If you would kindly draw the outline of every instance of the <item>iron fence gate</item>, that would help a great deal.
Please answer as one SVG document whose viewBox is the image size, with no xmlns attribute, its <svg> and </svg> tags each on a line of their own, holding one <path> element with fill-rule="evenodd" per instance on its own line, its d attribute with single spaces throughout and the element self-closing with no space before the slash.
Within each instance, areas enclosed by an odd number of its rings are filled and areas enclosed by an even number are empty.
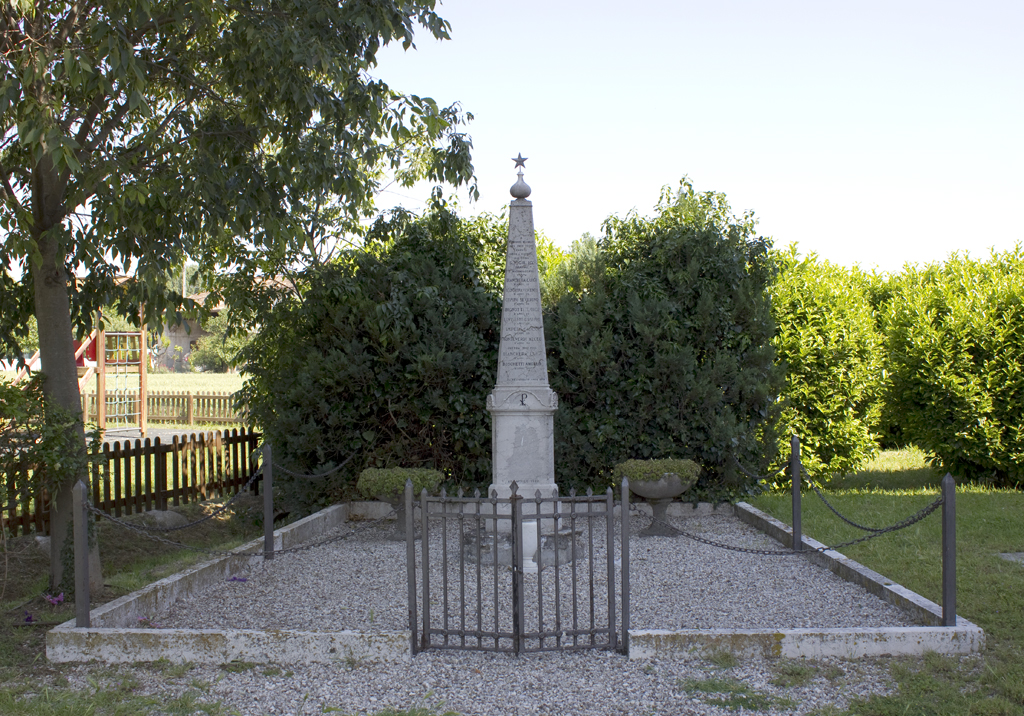
<svg viewBox="0 0 1024 716">
<path fill-rule="evenodd" d="M 629 550 L 628 487 L 623 488 L 619 526 L 616 530 L 614 495 L 610 487 L 604 495 L 583 495 L 522 497 L 513 481 L 510 498 L 481 497 L 478 490 L 473 496 L 428 495 L 425 490 L 415 502 L 411 482 L 406 489 L 406 526 L 409 616 L 412 655 L 431 649 L 457 649 L 514 653 L 591 649 L 617 650 L 628 654 L 629 604 Z M 417 551 L 415 529 L 418 525 L 420 546 Z M 419 507 L 419 519 L 414 519 L 414 505 Z"/>
</svg>

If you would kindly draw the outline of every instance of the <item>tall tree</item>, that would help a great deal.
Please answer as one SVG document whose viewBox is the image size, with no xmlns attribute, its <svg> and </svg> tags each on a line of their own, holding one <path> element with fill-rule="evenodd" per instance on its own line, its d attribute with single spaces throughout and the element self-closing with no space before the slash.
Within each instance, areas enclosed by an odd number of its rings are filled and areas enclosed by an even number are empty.
<svg viewBox="0 0 1024 716">
<path fill-rule="evenodd" d="M 435 0 L 13 0 L 0 4 L 0 227 L 4 231 L 0 262 L 14 270 L 0 273 L 0 341 L 16 350 L 29 314 L 37 316 L 45 395 L 54 405 L 79 410 L 72 332 L 90 325 L 91 312 L 103 304 L 144 305 L 150 320 L 183 304 L 183 296 L 165 277 L 187 257 L 197 261 L 205 275 L 219 266 L 233 267 L 236 287 L 317 251 L 324 240 L 355 225 L 372 207 L 374 192 L 388 179 L 408 183 L 421 178 L 458 184 L 472 180 L 469 139 L 459 131 L 466 118 L 457 107 L 440 108 L 430 99 L 400 94 L 372 75 L 380 47 L 396 40 L 409 49 L 418 26 L 437 38 L 447 38 L 449 25 L 434 12 Z M 55 496 L 51 580 L 62 581 L 60 551 L 70 514 L 70 480 Z M 115 285 L 118 273 L 131 273 L 137 280 Z"/>
</svg>

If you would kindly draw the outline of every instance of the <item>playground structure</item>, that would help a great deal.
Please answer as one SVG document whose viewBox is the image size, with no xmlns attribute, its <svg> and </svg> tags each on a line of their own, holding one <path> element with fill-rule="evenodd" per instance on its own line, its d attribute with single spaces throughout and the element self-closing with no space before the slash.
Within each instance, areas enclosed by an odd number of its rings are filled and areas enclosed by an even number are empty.
<svg viewBox="0 0 1024 716">
<path fill-rule="evenodd" d="M 96 381 L 96 425 L 103 438 L 106 433 L 138 429 L 144 439 L 147 429 L 147 377 L 150 350 L 146 338 L 146 324 L 142 323 L 139 331 L 127 332 L 108 332 L 101 328 L 94 329 L 76 348 L 75 358 L 79 373 L 79 392 L 83 391 L 94 376 Z M 15 384 L 29 376 L 40 364 L 38 350 L 15 377 Z M 83 401 L 83 423 L 88 421 L 87 401 Z M 102 326 L 101 316 L 97 314 L 97 325 Z"/>
</svg>

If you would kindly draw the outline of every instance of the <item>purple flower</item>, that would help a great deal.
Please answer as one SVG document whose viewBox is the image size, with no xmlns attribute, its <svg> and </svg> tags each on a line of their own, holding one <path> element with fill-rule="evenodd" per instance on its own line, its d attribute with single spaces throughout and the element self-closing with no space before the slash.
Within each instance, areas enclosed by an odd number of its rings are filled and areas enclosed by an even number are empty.
<svg viewBox="0 0 1024 716">
<path fill-rule="evenodd" d="M 59 595 L 55 596 L 43 593 L 43 598 L 53 606 L 56 606 L 64 602 L 64 594 L 62 591 Z"/>
<path fill-rule="evenodd" d="M 31 623 L 35 621 L 36 621 L 32 615 L 26 610 L 24 613 L 25 613 L 25 617 L 24 622 L 27 623 Z"/>
<path fill-rule="evenodd" d="M 231 576 L 233 577 L 229 577 L 226 581 L 235 582 L 247 582 L 247 578 L 245 577 Z"/>
</svg>

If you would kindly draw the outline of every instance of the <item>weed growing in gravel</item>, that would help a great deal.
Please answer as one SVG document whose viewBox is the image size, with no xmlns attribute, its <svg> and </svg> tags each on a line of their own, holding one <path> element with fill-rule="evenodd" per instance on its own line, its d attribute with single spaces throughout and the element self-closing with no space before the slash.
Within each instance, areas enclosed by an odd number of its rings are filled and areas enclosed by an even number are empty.
<svg viewBox="0 0 1024 716">
<path fill-rule="evenodd" d="M 210 689 L 210 683 L 204 680 L 200 679 L 193 679 L 190 683 L 190 687 L 199 691 L 206 693 L 208 693 Z"/>
<path fill-rule="evenodd" d="M 122 681 L 118 688 L 97 688 L 82 690 L 72 690 L 25 684 L 15 687 L 10 686 L 0 689 L 0 713 L 10 716 L 52 716 L 56 714 L 103 714 L 107 716 L 129 716 L 137 714 L 158 712 L 170 716 L 191 716 L 198 713 L 217 716 L 225 713 L 221 704 L 200 701 L 199 694 L 193 691 L 188 691 L 178 697 L 163 697 L 144 696 L 133 693 L 137 685 L 130 689 L 122 688 L 130 682 Z"/>
<path fill-rule="evenodd" d="M 844 677 L 847 673 L 839 666 L 834 664 L 826 667 L 822 673 L 822 676 L 831 682 L 835 682 Z"/>
<path fill-rule="evenodd" d="M 840 716 L 844 711 L 833 705 L 829 704 L 817 708 L 807 713 L 806 716 Z"/>
<path fill-rule="evenodd" d="M 786 708 L 793 706 L 794 702 L 787 699 L 779 699 L 755 690 L 738 680 L 729 678 L 712 677 L 704 680 L 689 680 L 680 682 L 680 686 L 689 693 L 722 694 L 719 698 L 705 698 L 704 702 L 709 705 L 719 706 L 733 710 L 745 709 L 752 711 L 763 711 L 775 706 Z"/>
<path fill-rule="evenodd" d="M 278 676 L 282 674 L 282 670 L 278 666 L 273 666 L 265 669 L 261 672 L 264 676 L 271 677 Z"/>
<path fill-rule="evenodd" d="M 739 660 L 734 654 L 727 650 L 721 649 L 710 653 L 704 657 L 707 662 L 718 668 L 723 669 L 733 668 L 739 665 Z"/>
<path fill-rule="evenodd" d="M 183 662 L 185 663 L 173 664 L 167 668 L 166 673 L 170 678 L 181 678 L 193 669 L 195 665 L 191 662 Z"/>
<path fill-rule="evenodd" d="M 439 712 L 440 704 L 435 707 L 417 706 L 411 707 L 407 710 L 396 710 L 390 707 L 376 713 L 372 716 L 460 716 L 457 712 L 449 711 Z M 346 715 L 349 713 L 340 708 L 325 706 L 323 710 L 326 713 L 330 712 L 339 713 Z"/>
<path fill-rule="evenodd" d="M 816 664 L 799 660 L 781 659 L 774 666 L 775 677 L 771 680 L 772 684 L 784 688 L 788 688 L 807 685 L 817 674 L 819 670 Z"/>
<path fill-rule="evenodd" d="M 236 660 L 220 665 L 221 670 L 231 673 L 239 673 L 252 670 L 257 667 L 257 664 L 251 662 L 239 661 Z"/>
</svg>

